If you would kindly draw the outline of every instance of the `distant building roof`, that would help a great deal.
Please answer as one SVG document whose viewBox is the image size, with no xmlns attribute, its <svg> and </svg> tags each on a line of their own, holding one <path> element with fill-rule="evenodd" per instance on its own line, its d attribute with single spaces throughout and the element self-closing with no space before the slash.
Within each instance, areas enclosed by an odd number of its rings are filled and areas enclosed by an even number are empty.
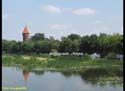
<svg viewBox="0 0 125 91">
<path fill-rule="evenodd" d="M 116 57 L 118 59 L 123 60 L 123 55 L 121 54 L 117 54 Z"/>
<path fill-rule="evenodd" d="M 94 53 L 90 55 L 92 56 L 90 57 L 95 58 L 100 58 L 100 54 Z"/>
<path fill-rule="evenodd" d="M 24 33 L 29 33 L 29 31 L 26 25 L 23 32 Z"/>
<path fill-rule="evenodd" d="M 101 54 L 93 53 L 92 55 L 96 56 Z"/>
</svg>

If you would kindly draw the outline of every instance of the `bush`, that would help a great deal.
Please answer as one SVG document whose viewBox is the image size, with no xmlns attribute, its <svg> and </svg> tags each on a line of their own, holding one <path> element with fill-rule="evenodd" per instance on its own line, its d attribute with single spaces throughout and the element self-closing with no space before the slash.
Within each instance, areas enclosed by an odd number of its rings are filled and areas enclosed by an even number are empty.
<svg viewBox="0 0 125 91">
<path fill-rule="evenodd" d="M 116 53 L 110 52 L 112 53 L 107 53 L 109 54 L 105 57 L 108 59 L 116 59 Z"/>
<path fill-rule="evenodd" d="M 86 52 L 83 56 L 84 58 L 88 60 L 89 59 L 91 59 L 91 56 L 87 53 Z"/>
<path fill-rule="evenodd" d="M 52 54 L 53 53 L 58 51 L 55 49 L 51 49 Z"/>
</svg>

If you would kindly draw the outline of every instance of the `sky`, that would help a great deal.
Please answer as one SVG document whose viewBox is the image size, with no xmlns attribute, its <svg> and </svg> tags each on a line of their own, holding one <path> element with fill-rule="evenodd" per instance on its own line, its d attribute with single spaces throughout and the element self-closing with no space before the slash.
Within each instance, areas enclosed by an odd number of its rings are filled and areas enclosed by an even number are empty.
<svg viewBox="0 0 125 91">
<path fill-rule="evenodd" d="M 36 33 L 44 33 L 46 37 L 52 36 L 56 39 L 60 39 L 62 36 L 66 36 L 73 33 L 81 35 L 81 36 L 95 34 L 99 35 L 101 33 L 112 34 L 116 33 L 123 34 L 123 0 L 2 0 L 2 39 L 13 40 L 22 41 L 22 30 L 23 32 L 25 26 L 27 26 L 29 30 L 30 34 L 30 36 L 32 36 Z"/>
</svg>

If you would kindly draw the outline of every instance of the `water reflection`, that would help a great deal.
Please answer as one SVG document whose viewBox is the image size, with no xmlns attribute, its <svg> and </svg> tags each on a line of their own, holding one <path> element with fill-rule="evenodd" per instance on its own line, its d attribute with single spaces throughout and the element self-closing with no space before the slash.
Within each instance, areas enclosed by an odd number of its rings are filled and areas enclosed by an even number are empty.
<svg viewBox="0 0 125 91">
<path fill-rule="evenodd" d="M 98 85 L 103 86 L 109 84 L 113 86 L 118 85 L 122 85 L 123 83 L 123 71 L 122 70 L 114 69 L 105 69 L 102 68 L 98 69 L 89 69 L 79 73 L 82 79 L 88 83 L 90 83 L 94 85 L 100 84 Z"/>
<path fill-rule="evenodd" d="M 91 69 L 86 69 L 82 71 L 48 71 L 51 72 L 58 72 L 60 73 L 67 78 L 70 78 L 72 76 L 80 76 L 84 82 L 92 84 L 93 86 L 96 85 L 104 86 L 108 84 L 113 86 L 118 85 L 123 85 L 123 70 L 117 69 L 111 69 L 97 68 L 93 69 L 93 68 Z M 33 73 L 37 75 L 44 75 L 45 72 L 48 72 L 46 71 L 41 70 L 43 71 L 30 71 Z"/>
<path fill-rule="evenodd" d="M 24 85 L 25 83 L 26 90 L 24 91 L 28 91 L 28 80 L 30 75 L 30 71 L 28 70 L 24 70 L 22 71 L 25 82 Z"/>
<path fill-rule="evenodd" d="M 29 71 L 32 72 L 37 75 L 42 75 L 46 72 L 44 71 L 39 71 L 35 70 L 33 71 Z"/>
<path fill-rule="evenodd" d="M 24 80 L 27 81 L 29 77 L 30 73 L 28 70 L 23 70 L 23 72 Z"/>
<path fill-rule="evenodd" d="M 32 70 L 20 68 L 14 67 L 12 67 L 8 68 L 2 69 L 3 71 L 2 78 L 7 78 L 4 80 L 15 80 L 16 76 L 19 82 L 17 82 L 13 85 L 11 84 L 8 86 L 20 86 L 25 86 L 28 88 L 27 91 L 36 91 L 36 88 L 42 89 L 44 91 L 80 91 L 122 91 L 123 83 L 123 70 L 119 69 L 106 69 L 102 68 L 90 69 L 84 69 L 81 71 L 56 71 Z M 7 86 L 9 85 L 7 84 L 4 83 L 4 85 L 2 81 L 2 85 L 4 86 Z M 20 82 L 24 82 L 25 83 L 20 83 Z"/>
</svg>

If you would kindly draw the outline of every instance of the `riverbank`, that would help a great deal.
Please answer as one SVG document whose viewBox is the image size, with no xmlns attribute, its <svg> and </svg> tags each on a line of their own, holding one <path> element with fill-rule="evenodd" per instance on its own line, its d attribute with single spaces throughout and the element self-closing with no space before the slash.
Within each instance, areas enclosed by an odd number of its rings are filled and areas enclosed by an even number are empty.
<svg viewBox="0 0 125 91">
<path fill-rule="evenodd" d="M 78 71 L 88 68 L 105 68 L 107 69 L 112 68 L 119 69 L 123 69 L 123 61 L 121 60 L 117 60 L 101 59 L 93 59 L 87 56 L 80 56 L 82 57 L 74 56 L 62 56 L 54 57 L 47 55 L 25 55 L 9 54 L 3 54 L 2 57 L 2 65 L 5 66 L 17 66 L 21 67 L 20 66 L 26 69 L 37 70 L 78 70 Z"/>
</svg>

